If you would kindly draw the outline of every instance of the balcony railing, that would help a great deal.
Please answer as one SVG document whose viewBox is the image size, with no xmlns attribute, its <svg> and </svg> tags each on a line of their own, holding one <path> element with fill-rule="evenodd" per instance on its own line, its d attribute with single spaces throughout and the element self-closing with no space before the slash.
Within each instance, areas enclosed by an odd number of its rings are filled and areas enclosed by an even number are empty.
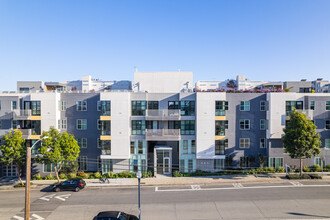
<svg viewBox="0 0 330 220">
<path fill-rule="evenodd" d="M 146 139 L 149 140 L 179 140 L 180 138 L 180 129 L 146 129 Z"/>
<path fill-rule="evenodd" d="M 179 120 L 181 116 L 180 114 L 180 110 L 177 109 L 173 110 L 164 109 L 162 110 L 147 110 L 146 113 L 146 118 L 152 120 L 152 119 L 157 120 L 175 120 L 175 119 Z"/>
<path fill-rule="evenodd" d="M 32 112 L 31 109 L 27 109 L 29 110 L 14 110 L 13 112 L 13 116 L 14 120 L 23 120 L 27 119 L 32 116 Z"/>
<path fill-rule="evenodd" d="M 296 111 L 300 113 L 304 113 L 307 117 L 308 118 L 311 120 L 313 120 L 313 110 L 305 109 L 306 110 L 297 109 Z M 289 117 L 292 111 L 286 111 L 286 114 L 287 118 L 285 119 L 289 120 Z"/>
</svg>

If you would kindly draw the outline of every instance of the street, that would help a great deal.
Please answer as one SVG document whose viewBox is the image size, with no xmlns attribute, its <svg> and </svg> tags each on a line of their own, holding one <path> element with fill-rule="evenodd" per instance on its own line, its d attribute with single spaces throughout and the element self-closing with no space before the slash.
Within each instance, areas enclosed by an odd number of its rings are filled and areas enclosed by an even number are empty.
<svg viewBox="0 0 330 220">
<path fill-rule="evenodd" d="M 322 181 L 290 181 L 283 183 L 228 183 L 213 185 L 180 185 L 152 187 L 143 185 L 141 194 L 142 202 L 142 212 L 141 219 L 146 220 L 213 219 L 271 219 L 275 218 L 290 219 L 317 219 L 330 218 L 330 182 Z M 53 192 L 43 192 L 36 190 L 31 190 L 31 220 L 42 219 L 52 220 L 65 219 L 78 219 L 91 220 L 99 211 L 118 210 L 133 214 L 138 215 L 137 194 L 137 187 L 90 187 L 79 192 L 65 191 L 57 193 Z M 23 218 L 24 204 L 24 190 L 17 190 L 13 191 L 0 191 L 0 219 L 6 219 L 19 220 Z"/>
</svg>

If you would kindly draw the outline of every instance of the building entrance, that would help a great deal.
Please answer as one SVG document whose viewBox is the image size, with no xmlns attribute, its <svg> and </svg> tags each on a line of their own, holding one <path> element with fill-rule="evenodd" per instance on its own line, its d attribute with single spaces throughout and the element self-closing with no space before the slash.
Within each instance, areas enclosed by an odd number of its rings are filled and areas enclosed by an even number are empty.
<svg viewBox="0 0 330 220">
<path fill-rule="evenodd" d="M 168 146 L 155 146 L 154 150 L 154 154 L 155 158 L 154 159 L 155 163 L 154 164 L 156 173 L 159 174 L 167 174 L 165 175 L 171 174 L 172 170 L 172 148 Z"/>
</svg>

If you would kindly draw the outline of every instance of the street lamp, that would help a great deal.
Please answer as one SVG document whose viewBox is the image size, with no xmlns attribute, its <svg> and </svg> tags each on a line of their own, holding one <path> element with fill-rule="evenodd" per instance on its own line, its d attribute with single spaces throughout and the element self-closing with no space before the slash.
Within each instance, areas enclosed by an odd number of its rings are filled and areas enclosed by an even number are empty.
<svg viewBox="0 0 330 220">
<path fill-rule="evenodd" d="M 138 197 L 139 211 L 139 220 L 141 220 L 141 206 L 140 191 L 140 183 L 142 175 L 141 172 L 142 171 L 138 171 L 136 174 L 136 175 L 138 179 Z"/>
<path fill-rule="evenodd" d="M 31 150 L 37 143 L 43 139 L 45 139 L 49 137 L 47 136 L 44 137 L 38 140 L 30 147 L 28 146 L 26 150 L 27 150 L 26 161 L 26 176 L 25 193 L 25 220 L 29 220 L 30 210 L 30 185 L 31 167 Z"/>
</svg>

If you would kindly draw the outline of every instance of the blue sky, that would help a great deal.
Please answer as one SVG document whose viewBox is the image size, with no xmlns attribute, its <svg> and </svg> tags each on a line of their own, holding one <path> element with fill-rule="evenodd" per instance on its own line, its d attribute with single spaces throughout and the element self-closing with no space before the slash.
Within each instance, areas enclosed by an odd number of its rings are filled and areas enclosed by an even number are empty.
<svg viewBox="0 0 330 220">
<path fill-rule="evenodd" d="M 276 81 L 324 78 L 330 80 L 330 1 L 312 0 L 308 1 L 298 0 L 257 0 L 229 0 L 225 1 L 217 0 L 155 0 L 151 1 L 133 0 L 104 1 L 100 0 L 30 1 L 0 0 L 0 60 L 1 90 L 16 90 L 16 81 L 23 80 L 60 81 L 80 79 L 82 75 L 90 74 L 95 78 L 111 80 L 133 80 L 134 66 L 140 71 L 193 71 L 195 80 L 223 80 L 234 77 L 239 74 L 245 74 L 250 80 L 267 80 Z"/>
</svg>

